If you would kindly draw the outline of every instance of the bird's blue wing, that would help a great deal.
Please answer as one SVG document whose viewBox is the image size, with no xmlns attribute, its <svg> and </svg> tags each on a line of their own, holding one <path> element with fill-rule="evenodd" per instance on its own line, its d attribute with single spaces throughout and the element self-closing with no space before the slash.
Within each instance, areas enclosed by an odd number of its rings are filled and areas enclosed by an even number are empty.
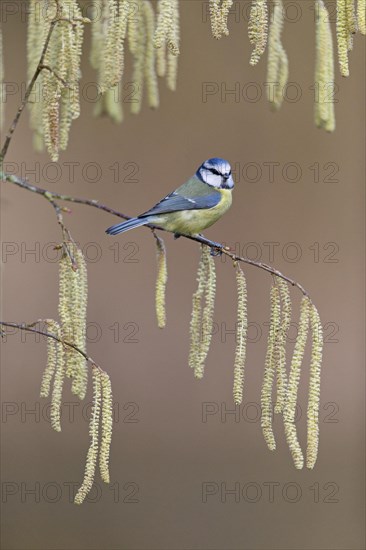
<svg viewBox="0 0 366 550">
<path fill-rule="evenodd" d="M 202 209 L 207 209 L 212 208 L 220 202 L 221 198 L 221 194 L 214 190 L 214 191 L 203 196 L 190 197 L 186 197 L 175 192 L 167 196 L 154 206 L 153 208 L 139 216 L 139 218 L 147 216 L 155 215 L 185 210 Z"/>
</svg>

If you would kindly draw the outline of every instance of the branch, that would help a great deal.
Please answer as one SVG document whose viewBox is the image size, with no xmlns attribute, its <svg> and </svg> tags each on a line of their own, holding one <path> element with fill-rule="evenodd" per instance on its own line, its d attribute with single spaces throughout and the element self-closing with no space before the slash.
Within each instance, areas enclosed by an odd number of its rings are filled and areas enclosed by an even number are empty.
<svg viewBox="0 0 366 550">
<path fill-rule="evenodd" d="M 24 189 L 42 195 L 54 206 L 54 200 L 59 200 L 81 204 L 91 206 L 104 211 L 115 215 L 126 220 L 131 219 L 131 217 L 114 209 L 100 203 L 96 200 L 86 199 L 55 193 L 34 185 L 17 176 L 0 173 L 0 178 L 4 181 L 8 181 L 17 185 Z M 256 267 L 281 278 L 287 282 L 292 286 L 298 288 L 304 296 L 310 297 L 308 293 L 301 284 L 286 276 L 276 269 L 262 262 L 255 261 L 235 254 L 227 247 L 220 243 L 212 241 L 202 236 L 198 236 L 178 235 L 208 246 L 219 254 L 223 254 L 229 257 L 235 262 L 241 262 Z M 150 224 L 145 226 L 151 229 L 164 231 L 166 230 Z"/>
<path fill-rule="evenodd" d="M 102 370 L 100 366 L 89 356 L 83 351 L 75 345 L 59 338 L 55 335 L 51 333 L 34 328 L 35 324 L 43 320 L 39 320 L 29 325 L 10 322 L 0 321 L 0 326 L 8 327 L 13 328 L 17 328 L 21 330 L 45 336 L 45 337 L 50 338 L 64 345 L 72 348 L 80 354 L 89 362 L 93 365 Z M 4 335 L 0 333 L 1 336 Z"/>
<path fill-rule="evenodd" d="M 3 147 L 0 154 L 0 167 L 4 159 L 11 141 L 13 134 L 19 121 L 21 115 L 32 91 L 34 85 L 38 77 L 41 72 L 45 67 L 43 63 L 45 58 L 51 37 L 54 29 L 59 20 L 58 18 L 51 21 L 50 26 L 43 48 L 42 53 L 34 74 L 27 87 L 24 97 L 12 122 L 7 133 Z"/>
</svg>

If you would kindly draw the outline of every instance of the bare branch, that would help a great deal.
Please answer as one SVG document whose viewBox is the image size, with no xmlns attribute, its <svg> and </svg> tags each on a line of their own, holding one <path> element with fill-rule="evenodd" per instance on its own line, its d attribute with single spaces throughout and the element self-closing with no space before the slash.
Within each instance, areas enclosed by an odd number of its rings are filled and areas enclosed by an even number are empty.
<svg viewBox="0 0 366 550">
<path fill-rule="evenodd" d="M 21 330 L 45 336 L 63 344 L 65 346 L 71 347 L 85 358 L 90 364 L 95 366 L 102 370 L 100 366 L 89 356 L 83 351 L 79 348 L 73 344 L 67 341 L 61 339 L 55 335 L 51 333 L 34 328 L 36 324 L 43 321 L 42 319 L 30 324 L 22 324 L 10 322 L 0 321 L 0 326 L 13 328 L 17 328 Z"/>
<path fill-rule="evenodd" d="M 13 120 L 6 136 L 4 144 L 0 154 L 0 166 L 4 159 L 11 141 L 14 132 L 16 128 L 21 115 L 27 103 L 35 83 L 39 75 L 44 67 L 43 63 L 47 52 L 51 37 L 55 27 L 59 19 L 54 19 L 56 20 L 51 21 L 48 33 L 45 41 L 40 59 L 33 76 L 28 85 L 23 99 Z"/>
<path fill-rule="evenodd" d="M 0 172 L 0 179 L 13 183 L 29 191 L 42 195 L 51 203 L 55 200 L 59 200 L 91 206 L 117 216 L 126 220 L 131 219 L 131 217 L 114 209 L 100 203 L 96 200 L 84 199 L 52 192 L 29 183 L 25 180 L 14 175 L 7 175 Z M 241 262 L 261 269 L 271 274 L 279 277 L 286 281 L 291 285 L 299 289 L 303 295 L 309 297 L 308 293 L 303 286 L 296 281 L 285 275 L 276 269 L 262 262 L 255 261 L 245 257 L 240 256 L 234 253 L 227 247 L 220 243 L 212 241 L 202 236 L 178 235 L 208 246 L 218 254 L 223 254 L 229 257 L 235 262 Z M 164 229 L 151 225 L 146 225 L 147 228 L 165 231 Z"/>
</svg>

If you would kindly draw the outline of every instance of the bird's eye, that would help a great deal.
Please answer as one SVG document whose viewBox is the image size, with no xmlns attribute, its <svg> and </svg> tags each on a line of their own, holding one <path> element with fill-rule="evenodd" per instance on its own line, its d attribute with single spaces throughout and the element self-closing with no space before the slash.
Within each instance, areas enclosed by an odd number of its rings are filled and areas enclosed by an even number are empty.
<svg viewBox="0 0 366 550">
<path fill-rule="evenodd" d="M 221 176 L 220 172 L 219 172 L 215 169 L 214 168 L 210 168 L 210 171 L 214 174 L 220 176 Z"/>
</svg>

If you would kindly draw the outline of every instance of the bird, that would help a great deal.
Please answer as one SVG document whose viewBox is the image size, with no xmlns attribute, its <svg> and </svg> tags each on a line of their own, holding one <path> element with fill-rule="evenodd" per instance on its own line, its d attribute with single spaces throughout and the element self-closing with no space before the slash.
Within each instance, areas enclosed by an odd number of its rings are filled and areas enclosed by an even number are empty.
<svg viewBox="0 0 366 550">
<path fill-rule="evenodd" d="M 149 224 L 173 233 L 177 237 L 181 235 L 194 236 L 200 235 L 202 231 L 212 225 L 230 208 L 232 201 L 232 192 L 234 185 L 231 167 L 228 161 L 218 157 L 214 157 L 203 162 L 194 175 L 174 191 L 165 197 L 149 210 L 136 217 L 109 227 L 105 232 L 110 235 L 116 235 L 135 228 Z"/>
</svg>

